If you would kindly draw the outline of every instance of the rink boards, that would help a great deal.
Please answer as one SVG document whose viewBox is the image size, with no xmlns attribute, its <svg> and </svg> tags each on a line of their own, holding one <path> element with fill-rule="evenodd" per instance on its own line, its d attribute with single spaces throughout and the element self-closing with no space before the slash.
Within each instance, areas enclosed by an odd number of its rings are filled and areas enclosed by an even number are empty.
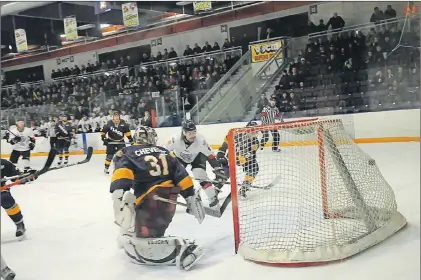
<svg viewBox="0 0 421 280">
<path fill-rule="evenodd" d="M 381 112 L 364 113 L 344 115 L 338 115 L 322 118 L 337 118 L 341 119 L 347 132 L 356 143 L 382 143 L 405 142 L 420 142 L 420 109 L 404 110 Z M 222 143 L 226 134 L 231 128 L 244 127 L 247 122 L 238 122 L 234 123 L 225 123 L 209 125 L 198 125 L 198 132 L 204 136 L 210 144 L 213 149 L 217 149 Z M 76 134 L 76 144 L 70 147 L 71 154 L 83 154 L 89 146 L 94 147 L 94 154 L 105 154 L 105 147 L 103 144 L 99 133 Z M 180 131 L 180 127 L 170 127 L 168 128 L 157 128 L 158 138 L 158 144 L 163 144 L 173 137 L 179 135 Z M 50 148 L 49 139 L 42 137 L 37 137 L 36 146 L 32 153 L 32 156 L 46 156 Z M 12 145 L 1 139 L 1 157 L 8 157 L 12 150 Z M 293 146 L 299 144 L 292 142 L 285 141 L 280 143 L 280 146 Z M 307 143 L 310 144 L 312 139 L 308 139 Z"/>
</svg>

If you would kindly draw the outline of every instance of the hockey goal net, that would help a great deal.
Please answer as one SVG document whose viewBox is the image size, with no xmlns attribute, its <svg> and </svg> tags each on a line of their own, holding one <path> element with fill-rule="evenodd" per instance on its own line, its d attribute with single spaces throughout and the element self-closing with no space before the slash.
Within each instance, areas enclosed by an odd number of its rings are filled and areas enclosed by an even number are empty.
<svg viewBox="0 0 421 280">
<path fill-rule="evenodd" d="M 340 119 L 311 119 L 269 125 L 232 129 L 229 133 L 229 157 L 235 240 L 235 250 L 247 260 L 263 263 L 292 266 L 306 266 L 341 260 L 358 253 L 384 240 L 406 225 L 406 220 L 398 211 L 393 191 L 383 177 L 374 160 L 361 150 L 346 133 Z M 255 161 L 248 159 L 248 169 L 238 161 L 240 156 L 245 156 L 251 147 L 250 137 L 257 136 L 259 140 L 266 133 L 270 133 L 277 130 L 280 140 L 280 152 L 273 151 L 269 141 L 263 149 L 257 149 Z M 244 180 L 252 181 L 251 187 L 244 198 L 238 194 Z M 258 169 L 258 173 L 253 181 L 249 175 Z"/>
</svg>

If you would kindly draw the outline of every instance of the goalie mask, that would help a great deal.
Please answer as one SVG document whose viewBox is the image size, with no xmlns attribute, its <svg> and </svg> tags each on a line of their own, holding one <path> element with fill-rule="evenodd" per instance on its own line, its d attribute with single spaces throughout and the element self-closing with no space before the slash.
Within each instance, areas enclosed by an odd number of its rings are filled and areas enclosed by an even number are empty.
<svg viewBox="0 0 421 280">
<path fill-rule="evenodd" d="M 139 126 L 135 131 L 133 135 L 133 139 L 135 144 L 147 144 L 156 145 L 157 139 L 157 134 L 153 128 L 143 126 Z"/>
<path fill-rule="evenodd" d="M 182 133 L 184 137 L 185 141 L 187 141 L 191 143 L 195 141 L 196 135 L 196 127 L 195 123 L 191 120 L 186 120 L 182 122 Z"/>
</svg>

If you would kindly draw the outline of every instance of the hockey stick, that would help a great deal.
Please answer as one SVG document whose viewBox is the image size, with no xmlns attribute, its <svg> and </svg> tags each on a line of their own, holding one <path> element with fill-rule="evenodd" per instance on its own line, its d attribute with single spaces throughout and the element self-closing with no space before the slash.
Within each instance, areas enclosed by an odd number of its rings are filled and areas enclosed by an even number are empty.
<svg viewBox="0 0 421 280">
<path fill-rule="evenodd" d="M 179 206 L 187 207 L 187 204 L 186 204 L 182 202 L 175 201 L 168 199 L 157 196 L 159 195 L 154 195 L 153 198 L 155 200 L 164 202 L 176 205 L 181 205 Z M 206 207 L 204 207 L 205 213 L 207 215 L 219 218 L 221 217 L 221 212 L 217 210 L 214 210 L 210 208 Z"/>
<path fill-rule="evenodd" d="M 54 160 L 57 153 L 56 149 L 51 149 L 48 155 L 46 162 L 44 166 L 41 170 L 37 171 L 33 174 L 28 176 L 28 175 L 25 176 L 21 178 L 19 178 L 13 182 L 0 188 L 0 191 L 4 191 L 14 186 L 19 185 L 25 184 L 36 179 L 37 178 L 41 175 L 47 172 L 51 166 Z"/>
<path fill-rule="evenodd" d="M 74 163 L 66 165 L 58 166 L 49 168 L 48 172 L 49 171 L 61 169 L 67 167 L 69 167 L 82 164 L 89 162 L 93 154 L 93 147 L 88 147 L 87 152 L 86 158 L 84 160 Z"/>
</svg>

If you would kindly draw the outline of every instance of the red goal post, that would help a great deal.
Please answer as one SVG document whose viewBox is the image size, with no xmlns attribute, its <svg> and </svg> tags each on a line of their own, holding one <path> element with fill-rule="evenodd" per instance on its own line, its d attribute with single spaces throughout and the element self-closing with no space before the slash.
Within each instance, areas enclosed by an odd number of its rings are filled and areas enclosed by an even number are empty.
<svg viewBox="0 0 421 280">
<path fill-rule="evenodd" d="M 346 133 L 341 120 L 312 118 L 257 126 L 231 129 L 228 134 L 228 147 L 235 246 L 235 253 L 239 252 L 245 259 L 266 264 L 289 266 L 307 266 L 332 262 L 348 258 L 382 241 L 392 235 L 406 224 L 405 218 L 398 212 L 393 191 L 384 179 L 372 158 L 363 152 Z M 239 135 L 274 130 L 279 131 L 281 152 L 277 153 L 268 148 L 257 152 L 256 167 L 259 171 L 254 182 L 257 186 L 275 178 L 274 186 L 268 190 L 252 189 L 251 198 L 239 199 L 237 193 L 242 181 L 242 167 L 237 164 L 238 149 L 242 144 Z"/>
</svg>

